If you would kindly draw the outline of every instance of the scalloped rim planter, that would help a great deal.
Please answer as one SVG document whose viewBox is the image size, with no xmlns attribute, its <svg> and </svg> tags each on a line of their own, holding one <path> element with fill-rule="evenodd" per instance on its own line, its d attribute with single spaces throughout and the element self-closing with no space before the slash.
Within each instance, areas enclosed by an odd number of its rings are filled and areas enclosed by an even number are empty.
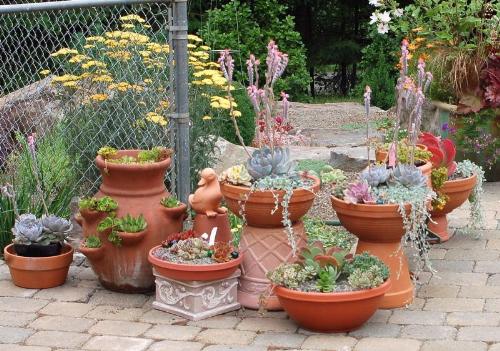
<svg viewBox="0 0 500 351">
<path fill-rule="evenodd" d="M 274 195 L 278 195 L 280 203 L 286 191 L 255 191 L 250 194 L 250 188 L 245 186 L 238 186 L 223 182 L 221 185 L 221 190 L 228 207 L 233 213 L 239 216 L 240 210 L 240 202 L 248 195 L 248 200 L 244 202 L 244 211 L 246 220 L 248 225 L 263 228 L 267 228 L 282 227 L 282 205 L 275 212 L 275 199 Z M 300 188 L 293 190 L 293 194 L 290 200 L 289 205 L 290 220 L 294 223 L 307 213 L 312 205 L 316 194 L 320 188 L 320 178 L 310 175 L 305 177 L 314 181 L 312 187 L 308 189 Z"/>
<path fill-rule="evenodd" d="M 359 238 L 356 252 L 361 253 L 366 251 L 380 258 L 389 267 L 392 286 L 382 299 L 381 308 L 389 308 L 402 307 L 412 303 L 414 296 L 414 286 L 409 273 L 408 260 L 401 246 L 401 239 L 404 234 L 403 220 L 399 211 L 399 206 L 395 204 L 382 205 L 350 204 L 333 196 L 331 198 L 333 208 L 336 212 L 341 224 L 349 231 Z M 406 205 L 406 210 L 410 211 L 410 205 Z"/>
<path fill-rule="evenodd" d="M 172 218 L 179 218 L 183 215 L 187 215 L 187 205 L 183 203 L 182 203 L 178 206 L 173 208 L 169 208 L 164 206 L 160 204 L 162 211 Z"/>
<path fill-rule="evenodd" d="M 122 232 L 118 231 L 117 234 L 121 239 L 121 241 L 122 245 L 127 246 L 134 245 L 138 243 L 143 240 L 147 233 L 147 229 L 144 230 L 139 232 L 131 233 L 133 232 Z"/>
<path fill-rule="evenodd" d="M 9 268 L 13 283 L 20 287 L 34 289 L 41 289 L 50 288 L 62 285 L 65 283 L 70 265 L 73 259 L 74 250 L 69 244 L 65 244 L 60 255 L 47 257 L 25 257 L 16 255 L 13 248 L 13 243 L 4 248 L 4 255 L 5 261 Z"/>
<path fill-rule="evenodd" d="M 81 244 L 79 248 L 78 249 L 80 252 L 91 260 L 93 260 L 98 261 L 104 257 L 105 248 L 103 246 L 96 248 L 89 248 L 82 245 Z"/>
<path fill-rule="evenodd" d="M 275 286 L 274 291 L 287 314 L 301 327 L 316 332 L 346 332 L 354 330 L 362 326 L 374 314 L 381 304 L 384 294 L 391 288 L 391 280 L 389 279 L 376 288 L 349 292 L 326 293 L 306 292 L 297 291 L 280 286 Z"/>
<path fill-rule="evenodd" d="M 449 199 L 442 210 L 431 210 L 431 221 L 429 221 L 428 226 L 429 230 L 436 234 L 441 238 L 441 242 L 445 242 L 450 239 L 450 235 L 448 231 L 448 225 L 447 214 L 463 204 L 469 197 L 477 181 L 477 175 L 466 178 L 446 181 L 443 186 L 439 191 L 449 196 Z"/>
<path fill-rule="evenodd" d="M 170 262 L 160 259 L 153 255 L 154 251 L 161 247 L 161 245 L 159 245 L 150 249 L 148 258 L 150 263 L 151 263 L 158 274 L 167 278 L 182 281 L 210 281 L 224 279 L 233 274 L 237 269 L 243 259 L 243 255 L 241 252 L 237 258 L 225 263 L 203 264 L 183 264 Z"/>
</svg>

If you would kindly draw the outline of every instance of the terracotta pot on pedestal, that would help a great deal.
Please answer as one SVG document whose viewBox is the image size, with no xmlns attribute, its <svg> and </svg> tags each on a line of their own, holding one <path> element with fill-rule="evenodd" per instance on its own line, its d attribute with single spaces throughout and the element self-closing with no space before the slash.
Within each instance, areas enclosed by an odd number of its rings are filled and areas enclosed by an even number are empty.
<svg viewBox="0 0 500 351">
<path fill-rule="evenodd" d="M 244 257 L 241 267 L 242 272 L 238 294 L 238 301 L 247 308 L 256 309 L 260 307 L 263 296 L 268 296 L 271 285 L 266 276 L 267 272 L 275 268 L 281 263 L 295 261 L 282 222 L 283 207 L 279 205 L 277 210 L 273 212 L 275 208 L 275 199 L 273 195 L 277 195 L 281 204 L 285 191 L 255 191 L 251 193 L 249 187 L 232 185 L 228 183 L 221 183 L 221 189 L 228 206 L 233 213 L 240 214 L 240 200 L 244 205 L 244 211 L 247 224 L 243 229 L 240 244 Z M 289 217 L 293 224 L 293 230 L 297 240 L 297 246 L 298 252 L 306 243 L 305 230 L 300 218 L 305 215 L 312 205 L 315 195 L 321 185 L 318 177 L 306 176 L 314 182 L 310 189 L 295 189 L 289 203 Z M 264 303 L 266 308 L 270 310 L 282 310 L 278 298 L 274 295 L 270 295 Z"/>
<path fill-rule="evenodd" d="M 407 258 L 401 245 L 401 239 L 405 232 L 403 225 L 403 220 L 398 205 L 381 205 L 351 204 L 332 196 L 332 205 L 342 225 L 349 231 L 359 238 L 356 253 L 367 252 L 380 258 L 389 268 L 392 285 L 383 298 L 380 307 L 385 308 L 402 307 L 411 303 L 414 296 L 414 286 L 410 277 Z M 410 211 L 410 205 L 407 205 L 406 210 Z"/>
<path fill-rule="evenodd" d="M 477 181 L 477 176 L 473 175 L 472 177 L 461 179 L 446 181 L 439 191 L 447 195 L 449 198 L 442 210 L 431 210 L 431 221 L 429 221 L 428 226 L 429 230 L 436 234 L 441 238 L 441 242 L 449 241 L 450 237 L 448 230 L 448 225 L 447 214 L 451 212 L 456 208 L 462 205 L 467 200 Z"/>
<path fill-rule="evenodd" d="M 169 196 L 164 184 L 164 176 L 171 163 L 171 158 L 158 162 L 143 164 L 120 164 L 107 162 L 99 155 L 95 162 L 101 172 L 103 181 L 98 192 L 95 197 L 111 196 L 119 205 L 115 215 L 119 218 L 129 214 L 135 217 L 142 214 L 147 221 L 147 228 L 144 232 L 136 233 L 127 233 L 119 232 L 118 236 L 122 239 L 122 245 L 117 246 L 108 241 L 108 231 L 101 233 L 96 230 L 98 223 L 108 214 L 82 211 L 78 219 L 82 224 L 84 236 L 98 235 L 103 245 L 97 249 L 80 248 L 81 252 L 86 255 L 92 267 L 102 285 L 111 290 L 129 293 L 151 291 L 154 287 L 154 278 L 151 266 L 148 261 L 148 254 L 150 249 L 159 244 L 170 234 L 182 231 L 183 214 L 168 212 L 160 203 L 161 198 Z M 118 157 L 126 155 L 136 157 L 139 150 L 123 150 L 118 152 Z"/>
</svg>

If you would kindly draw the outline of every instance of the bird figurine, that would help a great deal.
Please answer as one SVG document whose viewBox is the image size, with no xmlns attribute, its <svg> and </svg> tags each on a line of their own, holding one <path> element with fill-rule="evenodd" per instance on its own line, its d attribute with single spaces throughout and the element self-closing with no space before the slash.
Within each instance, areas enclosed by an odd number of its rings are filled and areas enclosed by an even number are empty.
<svg viewBox="0 0 500 351">
<path fill-rule="evenodd" d="M 198 184 L 198 188 L 195 192 L 189 196 L 189 203 L 192 209 L 198 214 L 203 214 L 209 217 L 214 217 L 218 214 L 223 214 L 227 212 L 226 208 L 219 206 L 223 196 L 221 192 L 217 174 L 212 168 L 205 168 L 200 173 L 200 180 Z"/>
</svg>

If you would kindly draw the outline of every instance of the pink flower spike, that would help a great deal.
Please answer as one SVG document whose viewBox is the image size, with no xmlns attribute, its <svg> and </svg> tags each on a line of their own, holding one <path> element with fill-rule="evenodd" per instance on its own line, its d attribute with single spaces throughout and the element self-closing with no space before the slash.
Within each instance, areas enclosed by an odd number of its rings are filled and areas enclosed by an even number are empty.
<svg viewBox="0 0 500 351">
<path fill-rule="evenodd" d="M 391 167 L 395 167 L 396 161 L 396 147 L 394 143 L 391 143 L 388 154 L 388 165 Z"/>
</svg>

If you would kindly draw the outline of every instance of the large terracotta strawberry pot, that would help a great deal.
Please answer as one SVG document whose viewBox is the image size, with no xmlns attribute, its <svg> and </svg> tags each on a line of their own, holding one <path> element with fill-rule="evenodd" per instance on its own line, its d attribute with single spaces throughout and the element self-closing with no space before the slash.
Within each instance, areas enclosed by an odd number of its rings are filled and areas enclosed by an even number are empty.
<svg viewBox="0 0 500 351">
<path fill-rule="evenodd" d="M 390 289 L 391 283 L 390 278 L 378 287 L 371 289 L 348 292 L 322 293 L 318 292 L 304 292 L 290 289 L 280 286 L 276 286 L 274 291 L 287 314 L 302 328 L 317 332 L 346 332 L 354 330 L 362 326 L 376 311 L 379 307 L 383 299 L 384 294 Z"/>
<path fill-rule="evenodd" d="M 221 189 L 228 207 L 234 214 L 239 215 L 242 205 L 247 223 L 242 230 L 240 245 L 240 250 L 245 254 L 241 266 L 241 275 L 238 290 L 238 299 L 242 306 L 253 309 L 258 309 L 263 303 L 268 310 L 281 310 L 282 308 L 277 297 L 273 294 L 269 294 L 271 290 L 270 282 L 266 276 L 267 272 L 275 268 L 282 263 L 295 261 L 282 221 L 283 206 L 279 205 L 275 210 L 275 195 L 281 205 L 285 191 L 257 191 L 251 192 L 249 187 L 232 185 L 227 183 L 221 183 Z M 305 230 L 300 218 L 306 214 L 312 205 L 315 197 L 315 193 L 319 190 L 320 182 L 319 178 L 308 175 L 307 177 L 313 181 L 311 188 L 294 190 L 290 200 L 288 209 L 293 231 L 296 238 L 298 252 L 306 243 Z"/>
<path fill-rule="evenodd" d="M 13 283 L 17 286 L 25 288 L 36 289 L 44 289 L 59 286 L 65 283 L 70 265 L 73 259 L 74 250 L 70 245 L 66 244 L 62 249 L 59 255 L 44 257 L 26 257 L 17 255 L 14 249 L 14 244 L 10 244 L 4 248 L 4 258 L 9 268 Z"/>
<path fill-rule="evenodd" d="M 102 243 L 102 247 L 90 249 L 84 248 L 79 249 L 88 259 L 101 284 L 107 289 L 123 292 L 140 292 L 151 291 L 154 287 L 154 278 L 151 266 L 148 260 L 149 249 L 160 244 L 170 234 L 181 231 L 184 215 L 178 211 L 168 211 L 161 205 L 160 200 L 170 195 L 167 191 L 164 184 L 164 176 L 171 163 L 171 158 L 158 162 L 143 164 L 118 164 L 105 161 L 101 156 L 97 156 L 95 162 L 102 175 L 102 183 L 95 197 L 111 196 L 119 205 L 115 215 L 119 218 L 129 214 L 136 217 L 142 214 L 147 222 L 147 227 L 145 231 L 138 233 L 129 233 L 121 232 L 117 233 L 121 240 L 121 245 L 115 245 L 108 240 L 109 231 L 100 232 L 96 229 L 99 222 L 109 214 L 93 211 L 81 211 L 78 220 L 82 225 L 84 237 L 91 235 L 98 235 Z M 118 152 L 118 158 L 125 155 L 135 157 L 140 150 L 123 150 Z"/>
<path fill-rule="evenodd" d="M 405 232 L 402 216 L 399 212 L 399 206 L 394 204 L 381 205 L 351 204 L 332 196 L 332 205 L 342 225 L 349 231 L 359 238 L 356 253 L 367 252 L 380 258 L 389 268 L 392 284 L 380 303 L 380 308 L 389 308 L 402 307 L 411 303 L 414 296 L 414 286 L 410 277 L 407 258 L 401 246 L 401 239 Z M 411 209 L 409 204 L 406 208 L 407 212 Z"/>
<path fill-rule="evenodd" d="M 447 214 L 451 212 L 456 208 L 462 205 L 468 198 L 477 181 L 477 176 L 474 175 L 468 178 L 452 180 L 447 180 L 444 185 L 438 190 L 449 197 L 443 209 L 439 210 L 431 210 L 431 221 L 429 221 L 428 226 L 429 230 L 438 235 L 442 242 L 448 241 L 450 237 L 448 230 L 448 225 Z"/>
</svg>

